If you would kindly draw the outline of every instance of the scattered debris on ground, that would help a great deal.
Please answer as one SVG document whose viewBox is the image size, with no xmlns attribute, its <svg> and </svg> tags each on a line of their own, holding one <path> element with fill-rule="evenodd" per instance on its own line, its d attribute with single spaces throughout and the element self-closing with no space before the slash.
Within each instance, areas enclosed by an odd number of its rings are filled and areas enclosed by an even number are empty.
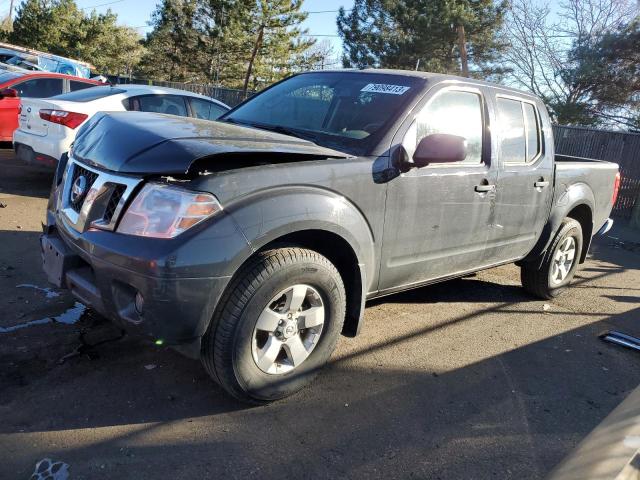
<svg viewBox="0 0 640 480">
<path fill-rule="evenodd" d="M 76 302 L 73 307 L 68 309 L 59 315 L 54 317 L 48 317 L 27 322 L 7 327 L 0 327 L 0 333 L 7 333 L 32 326 L 41 325 L 53 322 L 56 323 L 60 323 L 69 325 L 77 323 L 85 312 L 86 310 L 86 306 L 78 302 Z"/>
<path fill-rule="evenodd" d="M 69 465 L 59 461 L 55 462 L 48 458 L 46 458 L 39 461 L 36 465 L 34 472 L 30 478 L 30 480 L 67 480 L 69 477 Z"/>
</svg>

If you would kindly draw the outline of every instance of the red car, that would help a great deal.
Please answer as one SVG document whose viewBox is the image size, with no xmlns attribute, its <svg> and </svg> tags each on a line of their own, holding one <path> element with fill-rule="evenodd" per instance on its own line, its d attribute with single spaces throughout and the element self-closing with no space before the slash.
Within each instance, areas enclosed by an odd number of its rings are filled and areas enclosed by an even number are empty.
<svg viewBox="0 0 640 480">
<path fill-rule="evenodd" d="M 0 142 L 12 141 L 13 133 L 18 126 L 18 114 L 20 98 L 46 98 L 68 92 L 103 84 L 102 82 L 68 75 L 43 72 L 25 72 L 0 70 Z"/>
</svg>

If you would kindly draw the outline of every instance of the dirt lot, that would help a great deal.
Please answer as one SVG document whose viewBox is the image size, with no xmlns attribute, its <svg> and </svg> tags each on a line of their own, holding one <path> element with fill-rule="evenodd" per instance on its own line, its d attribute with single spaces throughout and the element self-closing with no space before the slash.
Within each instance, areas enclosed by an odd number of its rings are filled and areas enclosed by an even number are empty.
<svg viewBox="0 0 640 480">
<path fill-rule="evenodd" d="M 51 176 L 17 164 L 9 150 L 0 152 L 0 222 L 0 479 L 27 479 L 38 461 L 46 457 L 68 463 L 72 479 L 223 478 L 413 478 L 542 478 L 640 382 L 639 354 L 600 342 L 596 335 L 612 327 L 639 335 L 640 252 L 638 235 L 619 228 L 597 242 L 588 261 L 579 272 L 575 287 L 559 300 L 547 303 L 531 299 L 520 289 L 517 267 L 505 266 L 470 277 L 389 297 L 368 305 L 361 337 L 341 340 L 330 365 L 312 386 L 290 399 L 264 407 L 249 408 L 230 399 L 207 377 L 199 363 L 133 338 L 105 342 L 84 354 L 59 361 L 78 346 L 81 331 L 91 344 L 116 337 L 119 331 L 88 310 L 84 312 L 64 291 L 39 290 L 48 286 L 40 267 L 38 237 Z"/>
</svg>

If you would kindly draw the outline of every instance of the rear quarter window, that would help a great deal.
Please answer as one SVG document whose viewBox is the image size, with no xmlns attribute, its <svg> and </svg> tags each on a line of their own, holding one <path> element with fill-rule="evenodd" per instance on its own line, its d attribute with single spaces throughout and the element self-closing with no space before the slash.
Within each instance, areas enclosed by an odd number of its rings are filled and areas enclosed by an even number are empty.
<svg viewBox="0 0 640 480">
<path fill-rule="evenodd" d="M 70 80 L 70 91 L 72 92 L 81 90 L 98 86 L 100 86 L 93 83 Z"/>
</svg>

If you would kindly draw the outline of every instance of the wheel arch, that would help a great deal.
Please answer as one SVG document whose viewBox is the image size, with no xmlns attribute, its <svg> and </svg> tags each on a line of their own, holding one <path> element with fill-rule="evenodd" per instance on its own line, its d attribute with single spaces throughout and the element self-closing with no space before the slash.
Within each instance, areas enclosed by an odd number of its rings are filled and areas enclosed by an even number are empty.
<svg viewBox="0 0 640 480">
<path fill-rule="evenodd" d="M 581 226 L 583 237 L 583 244 L 579 263 L 584 263 L 590 246 L 593 230 L 593 213 L 591 208 L 585 203 L 582 203 L 572 208 L 565 217 L 575 219 Z"/>
<path fill-rule="evenodd" d="M 322 188 L 307 186 L 294 186 L 286 189 L 279 188 L 262 191 L 229 206 L 226 211 L 234 220 L 250 246 L 252 252 L 230 263 L 239 267 L 257 252 L 282 245 L 295 246 L 312 249 L 329 259 L 336 267 L 342 276 L 347 296 L 347 311 L 343 335 L 355 336 L 360 330 L 366 296 L 377 280 L 376 257 L 373 232 L 363 213 L 348 199 L 332 191 Z"/>
<path fill-rule="evenodd" d="M 354 337 L 359 333 L 366 295 L 364 286 L 366 279 L 363 265 L 359 264 L 357 255 L 352 247 L 346 239 L 334 232 L 327 230 L 309 229 L 289 233 L 276 238 L 262 246 L 256 253 L 284 246 L 294 246 L 315 251 L 326 257 L 336 268 L 342 277 L 346 294 L 346 315 L 342 334 L 349 337 Z"/>
<path fill-rule="evenodd" d="M 568 218 L 572 218 L 579 222 L 581 226 L 583 234 L 583 244 L 579 264 L 584 262 L 590 246 L 593 233 L 593 216 L 595 200 L 594 195 L 590 187 L 583 183 L 577 183 L 567 189 L 555 200 L 548 220 L 542 231 L 538 241 L 532 250 L 519 264 L 523 263 L 539 261 L 543 253 L 546 252 L 558 231 L 564 219 Z"/>
</svg>

